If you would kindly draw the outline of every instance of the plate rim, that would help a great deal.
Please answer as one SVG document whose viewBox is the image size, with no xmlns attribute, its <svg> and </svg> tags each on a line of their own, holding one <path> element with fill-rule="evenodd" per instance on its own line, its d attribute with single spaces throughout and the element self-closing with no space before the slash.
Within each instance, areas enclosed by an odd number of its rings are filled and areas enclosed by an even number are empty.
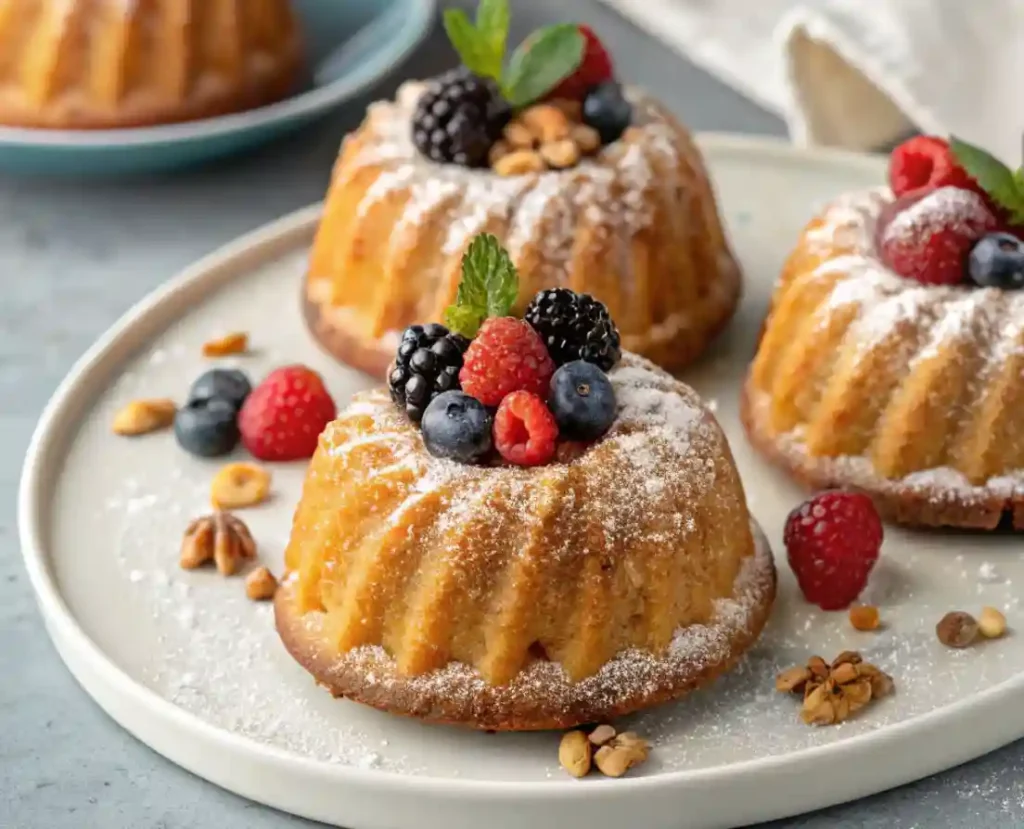
<svg viewBox="0 0 1024 829">
<path fill-rule="evenodd" d="M 379 794 L 401 790 L 406 794 L 473 801 L 499 799 L 506 802 L 525 797 L 542 804 L 588 802 L 593 805 L 685 790 L 705 784 L 732 784 L 741 779 L 754 786 L 761 775 L 803 775 L 825 760 L 853 763 L 893 748 L 905 758 L 898 771 L 889 770 L 880 786 L 880 762 L 874 771 L 831 782 L 759 820 L 800 813 L 894 787 L 976 758 L 1024 735 L 1024 713 L 1009 714 L 994 727 L 979 727 L 978 714 L 1024 693 L 1024 672 L 942 708 L 837 742 L 812 747 L 787 754 L 713 766 L 581 786 L 577 781 L 476 780 L 414 775 L 319 762 L 223 729 L 173 704 L 126 673 L 79 626 L 56 581 L 46 540 L 47 499 L 42 490 L 49 474 L 43 461 L 68 438 L 64 410 L 74 410 L 75 401 L 95 399 L 93 376 L 108 362 L 123 363 L 120 343 L 141 327 L 165 326 L 177 316 L 160 308 L 186 292 L 210 290 L 236 277 L 245 257 L 254 257 L 312 234 L 322 206 L 315 203 L 241 236 L 199 260 L 134 304 L 75 363 L 46 405 L 34 431 L 24 461 L 18 496 L 18 528 L 24 562 L 42 617 L 63 661 L 84 689 L 126 729 L 139 736 L 124 720 L 132 718 L 102 702 L 110 694 L 120 694 L 184 733 L 198 745 L 212 745 L 231 754 L 256 759 L 272 768 L 338 785 L 346 784 Z M 768 161 L 845 167 L 873 175 L 883 170 L 884 157 L 837 150 L 793 148 L 785 140 L 717 133 L 698 134 L 700 148 L 712 157 L 725 154 Z M 956 729 L 961 740 L 945 740 L 943 753 L 927 742 L 940 729 Z M 177 751 L 143 738 L 147 744 L 179 765 L 190 768 Z M 909 739 L 929 748 L 907 761 Z M 239 790 L 208 774 L 196 772 L 205 779 Z M 260 794 L 243 793 L 259 801 Z"/>
<path fill-rule="evenodd" d="M 429 33 L 436 14 L 437 0 L 395 0 L 409 9 L 394 37 L 356 70 L 327 84 L 255 109 L 191 121 L 142 127 L 96 130 L 56 130 L 22 127 L 0 126 L 0 149 L 107 151 L 122 149 L 140 149 L 214 139 L 274 124 L 317 115 L 364 91 L 405 60 L 423 41 Z"/>
</svg>

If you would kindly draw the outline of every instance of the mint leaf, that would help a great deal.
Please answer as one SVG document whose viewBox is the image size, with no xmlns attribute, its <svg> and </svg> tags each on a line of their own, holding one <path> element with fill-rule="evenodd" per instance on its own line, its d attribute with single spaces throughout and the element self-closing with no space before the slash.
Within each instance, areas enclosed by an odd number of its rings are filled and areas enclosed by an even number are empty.
<svg viewBox="0 0 1024 829">
<path fill-rule="evenodd" d="M 450 329 L 470 338 L 475 336 L 483 319 L 508 315 L 518 295 L 518 274 L 507 252 L 493 235 L 481 234 L 474 238 L 463 257 L 462 264 L 462 278 L 457 291 L 456 303 L 446 310 L 445 321 Z"/>
<path fill-rule="evenodd" d="M 448 37 L 464 65 L 474 74 L 497 79 L 501 77 L 501 58 L 496 60 L 489 42 L 475 27 L 463 9 L 447 9 L 443 16 L 444 27 Z"/>
<path fill-rule="evenodd" d="M 504 60 L 510 23 L 510 15 L 509 0 L 481 0 L 476 14 L 476 28 L 481 37 L 488 43 L 492 57 L 496 63 L 499 76 Z"/>
<path fill-rule="evenodd" d="M 1024 189 L 1022 185 L 1020 171 L 1016 174 L 998 159 L 986 151 L 955 138 L 951 137 L 949 142 L 950 148 L 955 158 L 964 169 L 998 205 L 1009 211 L 1015 221 L 1024 221 Z"/>
<path fill-rule="evenodd" d="M 484 318 L 478 311 L 472 308 L 455 305 L 451 305 L 445 311 L 445 324 L 452 331 L 471 339 L 476 335 Z"/>
<path fill-rule="evenodd" d="M 542 28 L 516 49 L 512 56 L 503 84 L 506 97 L 513 106 L 521 107 L 540 99 L 579 67 L 585 53 L 585 40 L 576 24 L 558 24 Z"/>
</svg>

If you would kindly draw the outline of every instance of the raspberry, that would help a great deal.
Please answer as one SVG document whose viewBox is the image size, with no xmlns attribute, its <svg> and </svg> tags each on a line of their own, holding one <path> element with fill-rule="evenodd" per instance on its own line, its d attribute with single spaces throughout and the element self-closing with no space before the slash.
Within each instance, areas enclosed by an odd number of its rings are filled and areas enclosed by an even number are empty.
<svg viewBox="0 0 1024 829">
<path fill-rule="evenodd" d="M 545 464 L 554 456 L 558 434 L 557 423 L 543 400 L 534 393 L 520 390 L 512 392 L 503 399 L 495 417 L 494 426 L 494 443 L 502 457 L 508 462 L 521 466 L 535 466 Z"/>
<path fill-rule="evenodd" d="M 931 189 L 950 186 L 971 190 L 982 194 L 980 187 L 955 159 L 946 140 L 932 136 L 917 136 L 899 145 L 890 155 L 889 172 L 889 184 L 896 196 L 901 196 L 910 191 L 922 188 Z"/>
<path fill-rule="evenodd" d="M 316 449 L 320 432 L 336 417 L 336 407 L 318 374 L 305 366 L 291 365 L 272 371 L 246 399 L 239 414 L 239 424 L 243 443 L 252 455 L 265 461 L 285 461 L 311 457 Z"/>
<path fill-rule="evenodd" d="M 911 193 L 903 197 L 910 203 L 893 215 L 886 226 L 880 227 L 879 238 L 882 258 L 897 273 L 925 284 L 958 284 L 965 280 L 970 251 L 979 238 L 996 228 L 998 222 L 981 197 L 975 193 L 954 187 L 943 187 L 923 194 Z"/>
<path fill-rule="evenodd" d="M 794 509 L 787 518 L 784 534 L 789 563 L 806 599 L 825 610 L 837 610 L 847 607 L 859 596 L 878 557 L 883 538 L 883 527 L 871 499 L 859 493 L 834 490 L 820 493 Z"/>
<path fill-rule="evenodd" d="M 574 73 L 562 81 L 549 96 L 549 98 L 578 100 L 582 101 L 586 94 L 594 87 L 614 77 L 614 68 L 608 52 L 593 30 L 589 26 L 579 25 L 579 31 L 585 37 L 586 44 L 583 59 Z"/>
<path fill-rule="evenodd" d="M 507 395 L 518 390 L 525 390 L 539 396 L 546 395 L 555 366 L 541 338 L 527 322 L 510 317 L 486 319 L 466 352 L 459 378 L 463 391 L 487 406 L 498 406 Z"/>
</svg>

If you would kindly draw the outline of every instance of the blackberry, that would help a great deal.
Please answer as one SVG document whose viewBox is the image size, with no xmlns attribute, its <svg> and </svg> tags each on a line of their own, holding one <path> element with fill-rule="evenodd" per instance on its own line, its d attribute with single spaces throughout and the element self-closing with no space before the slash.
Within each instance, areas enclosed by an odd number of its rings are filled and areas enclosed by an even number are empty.
<svg viewBox="0 0 1024 829">
<path fill-rule="evenodd" d="M 619 333 L 604 304 L 587 294 L 578 294 L 566 288 L 555 288 L 542 291 L 536 295 L 526 310 L 525 319 L 541 336 L 554 362 L 560 366 L 576 360 L 582 360 L 596 365 L 604 371 L 610 370 L 620 359 L 621 353 Z"/>
<path fill-rule="evenodd" d="M 489 151 L 511 117 L 510 108 L 501 95 L 495 83 L 472 74 L 463 66 L 440 75 L 421 96 L 412 120 L 414 143 L 421 153 L 436 162 L 457 164 L 468 167 L 478 167 L 487 164 Z"/>
<path fill-rule="evenodd" d="M 405 329 L 387 378 L 391 396 L 395 403 L 403 408 L 410 419 L 418 423 L 430 402 L 441 393 L 460 389 L 459 372 L 463 364 L 463 355 L 469 345 L 469 340 L 459 334 L 451 333 L 444 325 L 430 324 L 425 326 L 415 325 Z"/>
</svg>

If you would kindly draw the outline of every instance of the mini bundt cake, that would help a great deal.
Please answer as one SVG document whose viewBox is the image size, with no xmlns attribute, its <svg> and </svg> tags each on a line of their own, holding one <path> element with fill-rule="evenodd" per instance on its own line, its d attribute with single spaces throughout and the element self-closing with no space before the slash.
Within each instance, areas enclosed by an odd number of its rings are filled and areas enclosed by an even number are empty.
<svg viewBox="0 0 1024 829">
<path fill-rule="evenodd" d="M 565 443 L 552 463 L 530 468 L 499 464 L 468 465 L 430 455 L 418 428 L 382 390 L 363 393 L 325 431 L 310 466 L 286 554 L 287 576 L 275 599 L 278 631 L 291 654 L 332 693 L 394 713 L 491 730 L 537 730 L 599 721 L 682 696 L 728 669 L 757 637 L 767 619 L 775 593 L 775 572 L 769 547 L 748 513 L 741 482 L 721 428 L 693 391 L 647 361 L 628 353 L 609 375 L 618 400 L 618 413 L 607 435 L 591 445 Z"/>
<path fill-rule="evenodd" d="M 258 107 L 288 96 L 300 80 L 304 58 L 298 23 L 287 0 L 0 0 L 0 125 L 60 129 L 109 129 L 155 125 L 210 117 Z"/>
<path fill-rule="evenodd" d="M 845 196 L 824 209 L 805 229 L 779 280 L 745 388 L 742 413 L 752 442 L 806 484 L 816 487 L 858 487 L 874 497 L 883 514 L 904 524 L 993 528 L 1003 521 L 1024 530 L 1024 294 L 1024 243 L 1014 234 L 999 231 L 1004 212 L 950 157 L 947 143 L 924 137 L 895 152 L 892 164 L 893 186 Z M 928 182 L 931 170 L 946 179 Z"/>
<path fill-rule="evenodd" d="M 563 286 L 601 299 L 618 321 L 624 347 L 669 368 L 690 363 L 732 316 L 741 289 L 739 270 L 727 243 L 703 160 L 688 131 L 659 102 L 607 79 L 607 55 L 602 51 L 604 63 L 588 58 L 579 71 L 601 81 L 582 100 L 558 97 L 523 103 L 501 83 L 512 103 L 502 99 L 495 84 L 459 69 L 428 82 L 408 82 L 393 101 L 372 104 L 364 124 L 344 141 L 333 175 L 309 265 L 305 291 L 306 314 L 315 336 L 338 358 L 377 375 L 388 364 L 400 331 L 416 319 L 438 319 L 455 297 L 462 255 L 474 234 L 491 232 L 505 244 L 519 270 L 525 298 L 546 287 Z M 580 96 L 575 75 L 553 93 Z"/>
</svg>

